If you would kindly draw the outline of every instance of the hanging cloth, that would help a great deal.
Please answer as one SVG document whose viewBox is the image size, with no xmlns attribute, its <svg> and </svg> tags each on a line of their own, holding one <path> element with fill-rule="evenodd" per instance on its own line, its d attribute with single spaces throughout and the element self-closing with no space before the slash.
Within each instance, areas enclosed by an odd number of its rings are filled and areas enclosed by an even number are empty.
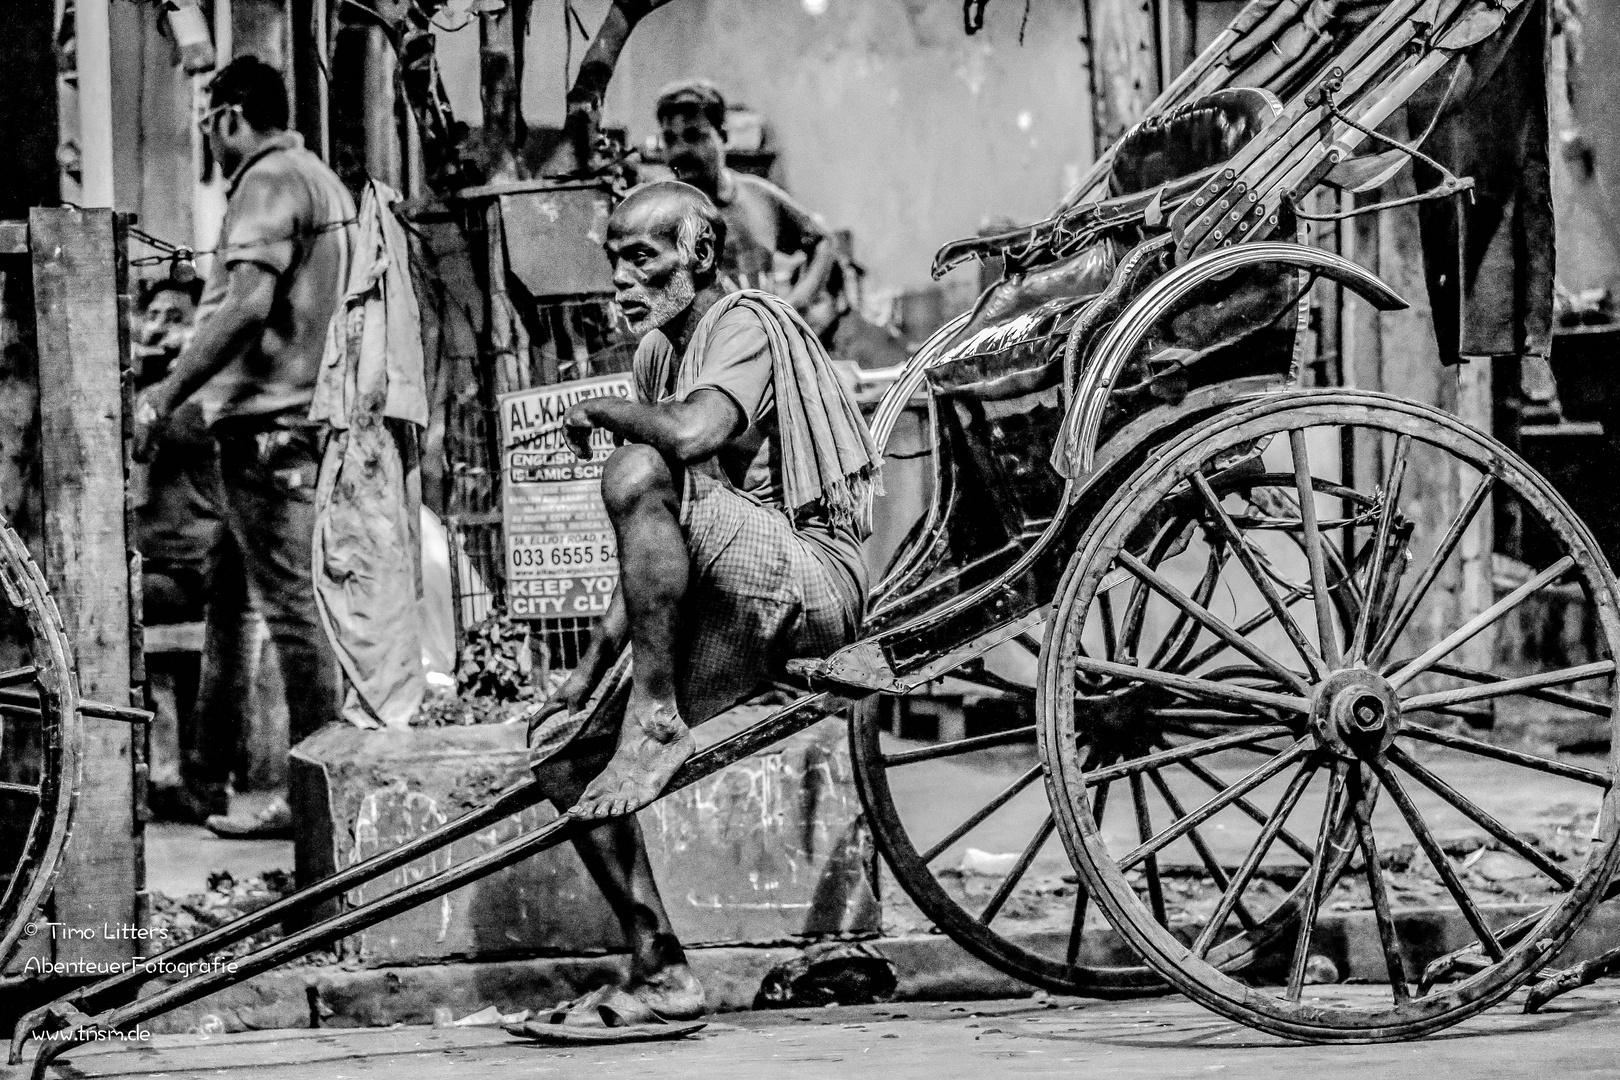
<svg viewBox="0 0 1620 1080">
<path fill-rule="evenodd" d="M 331 428 L 317 487 L 313 563 L 317 609 L 348 681 L 343 716 L 359 727 L 406 727 L 420 707 L 426 687 L 422 659 L 419 437 L 429 418 L 418 308 L 410 276 L 407 239 L 391 208 L 402 197 L 374 180 L 367 185 L 359 211 L 358 242 L 341 305 L 331 324 L 309 417 Z"/>
</svg>

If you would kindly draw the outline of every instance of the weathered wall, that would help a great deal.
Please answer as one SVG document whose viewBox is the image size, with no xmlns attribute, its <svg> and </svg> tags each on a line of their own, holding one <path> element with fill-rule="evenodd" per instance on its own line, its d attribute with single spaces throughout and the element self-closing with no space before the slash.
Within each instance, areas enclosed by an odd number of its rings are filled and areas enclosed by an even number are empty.
<svg viewBox="0 0 1620 1080">
<path fill-rule="evenodd" d="M 974 232 L 990 217 L 1035 220 L 1045 215 L 1093 155 L 1083 4 L 1040 0 L 1032 4 L 1022 47 L 1018 41 L 1023 5 L 1007 0 L 989 5 L 985 30 L 971 39 L 963 33 L 960 0 L 675 0 L 637 27 L 615 76 L 605 113 L 607 123 L 627 125 L 637 143 L 655 132 L 653 109 L 658 90 L 673 78 L 711 77 L 730 98 L 763 113 L 774 127 L 784 181 L 793 193 L 838 226 L 854 230 L 858 258 L 870 269 L 869 288 L 882 291 L 923 286 L 933 252 L 942 242 Z M 536 0 L 524 84 L 525 111 L 531 123 L 558 124 L 565 83 L 561 0 Z M 440 37 L 449 91 L 458 115 L 477 123 L 476 29 Z M 575 6 L 593 32 L 606 8 L 605 0 L 576 0 Z M 576 38 L 571 55 L 576 65 L 584 48 Z"/>
<path fill-rule="evenodd" d="M 1605 0 L 1586 0 L 1581 33 L 1584 56 L 1572 76 L 1573 104 L 1563 94 L 1567 70 L 1563 42 L 1555 39 L 1551 66 L 1553 89 L 1550 101 L 1553 145 L 1552 174 L 1557 221 L 1558 281 L 1574 292 L 1620 282 L 1620 223 L 1616 219 L 1615 195 L 1620 192 L 1620 114 L 1611 106 L 1620 94 L 1620 6 Z M 1579 135 L 1590 148 L 1593 170 L 1588 172 L 1579 158 L 1580 141 L 1565 143 L 1565 135 Z"/>
</svg>

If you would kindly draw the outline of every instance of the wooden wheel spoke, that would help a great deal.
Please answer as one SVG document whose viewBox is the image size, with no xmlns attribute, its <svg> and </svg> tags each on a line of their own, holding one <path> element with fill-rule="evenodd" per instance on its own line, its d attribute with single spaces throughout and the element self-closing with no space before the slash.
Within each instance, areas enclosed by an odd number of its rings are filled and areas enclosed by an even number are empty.
<svg viewBox="0 0 1620 1080">
<path fill-rule="evenodd" d="M 1532 689 L 1517 691 L 1527 697 L 1559 705 L 1593 715 L 1608 717 L 1614 711 L 1611 704 L 1552 689 Z M 1506 681 L 1506 677 L 1450 663 L 1437 662 L 1430 669 L 1436 673 L 1477 682 L 1490 683 Z"/>
<path fill-rule="evenodd" d="M 1425 652 L 1389 677 L 1390 686 L 1396 690 L 1431 667 L 1434 662 L 1450 654 L 1536 593 L 1559 578 L 1576 564 L 1573 556 L 1565 555 L 1490 607 L 1472 618 Z"/>
<path fill-rule="evenodd" d="M 1077 962 L 1083 941 L 1084 927 L 1089 901 L 1089 891 L 1083 879 L 1077 883 L 1076 904 L 1071 923 L 1071 929 L 1066 951 L 1066 963 L 1072 966 Z M 1100 826 L 1103 818 L 1111 783 L 1105 782 L 1098 786 L 1091 798 L 1093 821 Z"/>
<path fill-rule="evenodd" d="M 1114 648 L 1109 657 L 1113 662 L 1134 664 L 1136 660 L 1135 651 L 1144 623 L 1148 594 L 1147 586 L 1140 579 L 1130 578 L 1131 586 L 1122 622 Z"/>
<path fill-rule="evenodd" d="M 1181 817 L 1166 829 L 1147 840 L 1118 862 L 1119 869 L 1123 872 L 1162 849 L 1248 792 L 1276 775 L 1308 753 L 1311 742 L 1310 738 L 1301 738 L 1270 761 L 1255 769 L 1189 814 Z"/>
<path fill-rule="evenodd" d="M 1226 648 L 1226 642 L 1218 641 L 1196 655 L 1174 666 L 1171 670 L 1183 675 L 1196 670 L 1216 657 Z M 1248 617 L 1236 627 L 1238 634 L 1251 634 L 1277 617 L 1275 612 L 1268 608 Z M 1284 607 L 1291 607 L 1307 597 L 1311 593 L 1301 592 L 1290 593 L 1283 603 Z M 1297 620 L 1293 628 L 1300 629 Z"/>
<path fill-rule="evenodd" d="M 1085 922 L 1089 905 L 1089 892 L 1083 880 L 1077 884 L 1076 900 L 1065 957 L 1067 965 L 1073 966 L 1077 963 L 1083 942 Z"/>
<path fill-rule="evenodd" d="M 1307 761 L 1290 782 L 1271 814 L 1265 818 L 1260 834 L 1227 884 L 1214 912 L 1201 931 L 1193 946 L 1193 953 L 1201 958 L 1206 957 L 1217 935 L 1239 903 L 1242 892 L 1246 889 L 1277 837 L 1287 831 L 1282 827 L 1294 809 L 1318 767 L 1315 762 Z"/>
<path fill-rule="evenodd" d="M 1396 765 L 1504 844 L 1536 867 L 1566 890 L 1572 889 L 1576 883 L 1574 877 L 1543 853 L 1503 824 L 1487 811 L 1463 795 L 1421 763 L 1412 758 L 1404 749 L 1397 745 L 1389 748 L 1389 757 Z"/>
<path fill-rule="evenodd" d="M 1189 479 L 1210 512 L 1216 527 L 1225 539 L 1266 602 L 1269 616 L 1277 620 L 1314 677 L 1319 679 L 1325 676 L 1326 668 L 1321 656 L 1287 609 L 1288 605 L 1279 595 L 1273 582 L 1259 565 L 1256 557 L 1221 504 L 1220 500 L 1201 473 L 1194 472 Z M 1262 624 L 1264 620 L 1240 627 L 1238 633 L 1246 633 Z M 1198 666 L 1195 661 L 1189 668 Z"/>
<path fill-rule="evenodd" d="M 1280 694 L 1153 669 L 1074 656 L 1073 662 L 1077 668 L 1094 674 L 1154 684 L 1185 697 L 1207 699 L 1259 706 L 1298 713 L 1309 712 L 1310 703 L 1305 697 Z"/>
<path fill-rule="evenodd" d="M 10 794 L 25 795 L 37 798 L 41 795 L 42 788 L 37 785 L 31 785 L 9 782 L 0 782 L 0 794 Z"/>
<path fill-rule="evenodd" d="M 1013 744 L 1030 739 L 1036 732 L 1034 724 L 1014 729 L 941 743 L 917 749 L 883 756 L 882 762 L 887 769 L 967 753 L 979 750 Z"/>
<path fill-rule="evenodd" d="M 1335 762 L 1318 832 L 1315 856 L 1301 882 L 1302 900 L 1298 932 L 1289 972 L 1286 992 L 1288 1000 L 1297 1002 L 1300 998 L 1323 887 L 1323 881 L 1328 853 L 1331 849 L 1334 827 L 1338 816 L 1339 804 L 1345 789 L 1347 768 L 1344 762 Z"/>
<path fill-rule="evenodd" d="M 1495 479 L 1487 474 L 1475 488 L 1442 538 L 1433 555 L 1415 580 L 1411 590 L 1392 618 L 1383 628 L 1376 643 L 1368 653 L 1368 666 L 1376 668 L 1381 665 L 1422 601 L 1491 492 Z"/>
<path fill-rule="evenodd" d="M 1405 1004 L 1411 996 L 1400 951 L 1399 940 L 1378 851 L 1371 816 L 1371 800 L 1361 771 L 1358 766 L 1352 773 L 1352 810 L 1366 875 L 1394 1000 L 1397 1005 Z"/>
<path fill-rule="evenodd" d="M 1314 488 L 1304 430 L 1296 428 L 1288 431 L 1300 507 L 1302 539 L 1310 569 L 1313 605 L 1316 615 L 1320 652 L 1329 668 L 1338 668 L 1342 661 L 1334 621 L 1335 615 L 1327 583 L 1323 538 L 1318 526 L 1314 496 Z"/>
<path fill-rule="evenodd" d="M 34 681 L 39 671 L 33 664 L 12 669 L 0 670 L 0 687 L 10 687 Z"/>
<path fill-rule="evenodd" d="M 1083 773 L 1085 786 L 1095 786 L 1169 764 L 1186 762 L 1194 758 L 1241 747 L 1280 736 L 1294 734 L 1290 729 L 1280 726 L 1272 726 L 1212 738 L 1171 748 Z"/>
<path fill-rule="evenodd" d="M 1487 700 L 1580 681 L 1615 672 L 1615 661 L 1605 660 L 1535 675 L 1510 678 L 1494 677 L 1487 682 L 1472 686 L 1412 696 L 1401 703 L 1404 711 L 1457 705 L 1473 701 Z"/>
<path fill-rule="evenodd" d="M 1119 658 L 1118 641 L 1118 632 L 1116 627 L 1110 592 L 1103 591 L 1098 595 L 1099 612 L 1104 640 L 1104 655 L 1108 660 L 1117 662 Z"/>
<path fill-rule="evenodd" d="M 1170 631 L 1166 633 L 1147 666 L 1158 668 L 1176 669 L 1196 645 L 1202 634 L 1201 625 L 1194 625 L 1187 611 L 1179 611 Z M 1218 586 L 1231 551 L 1223 544 L 1210 544 L 1205 572 L 1191 595 L 1193 602 L 1207 610 Z"/>
<path fill-rule="evenodd" d="M 1398 507 L 1399 499 L 1407 466 L 1411 437 L 1403 434 L 1398 439 L 1386 482 L 1366 578 L 1365 597 L 1357 620 L 1348 654 L 1353 660 L 1364 655 L 1373 611 L 1378 605 L 1387 548 Z"/>
<path fill-rule="evenodd" d="M 1497 962 L 1503 958 L 1502 946 L 1485 921 L 1483 915 L 1463 885 L 1449 859 L 1440 847 L 1416 806 L 1398 779 L 1382 761 L 1374 759 L 1370 764 L 1395 803 L 1428 859 L 1489 956 Z"/>
<path fill-rule="evenodd" d="M 1252 726 L 1259 718 L 1252 714 L 1235 712 L 1226 710 L 1189 707 L 1185 708 L 1159 708 L 1150 710 L 1148 714 L 1157 720 L 1185 723 L 1203 723 L 1208 724 L 1247 725 Z"/>
<path fill-rule="evenodd" d="M 1302 695 L 1308 695 L 1311 689 L 1303 678 L 1260 649 L 1220 619 L 1127 551 L 1121 551 L 1118 558 L 1123 565 L 1157 592 L 1228 645 Z"/>
<path fill-rule="evenodd" d="M 1471 737 L 1415 725 L 1402 727 L 1401 733 L 1416 739 L 1470 752 L 1479 756 L 1507 762 L 1554 775 L 1561 776 L 1604 789 L 1610 786 L 1610 779 L 1602 774 L 1589 769 L 1491 744 Z"/>
<path fill-rule="evenodd" d="M 1218 777 L 1199 762 L 1192 760 L 1182 760 L 1180 765 L 1218 793 L 1225 791 L 1227 786 Z M 1315 850 L 1286 828 L 1280 828 L 1278 836 L 1284 844 L 1293 850 L 1309 863 L 1315 856 Z M 1240 798 L 1232 805 L 1256 822 L 1264 826 L 1270 822 L 1270 816 L 1246 798 Z"/>
<path fill-rule="evenodd" d="M 987 925 L 994 919 L 1011 895 L 1055 829 L 1055 816 L 1050 811 L 1003 880 L 978 918 L 981 924 Z"/>
<path fill-rule="evenodd" d="M 1161 926 L 1168 927 L 1168 915 L 1164 899 L 1162 884 L 1156 857 L 1150 854 L 1145 859 L 1145 874 L 1151 908 L 1155 918 Z M 1153 835 L 1153 829 L 1141 773 L 1132 773 L 1129 778 L 1136 818 L 1139 838 L 1146 843 Z"/>
<path fill-rule="evenodd" d="M 1187 836 L 1216 887 L 1225 890 L 1229 884 L 1229 879 L 1215 855 L 1196 828 L 1190 830 Z M 1171 813 L 1178 819 L 1187 816 L 1184 807 L 1159 770 L 1151 770 L 1147 774 Z M 1234 909 L 1246 929 L 1254 929 L 1258 922 L 1240 901 Z"/>
<path fill-rule="evenodd" d="M 960 824 L 921 856 L 921 861 L 926 864 L 932 861 L 1030 785 L 1041 775 L 1042 767 L 1037 764 L 1009 784 L 986 804 Z"/>
</svg>

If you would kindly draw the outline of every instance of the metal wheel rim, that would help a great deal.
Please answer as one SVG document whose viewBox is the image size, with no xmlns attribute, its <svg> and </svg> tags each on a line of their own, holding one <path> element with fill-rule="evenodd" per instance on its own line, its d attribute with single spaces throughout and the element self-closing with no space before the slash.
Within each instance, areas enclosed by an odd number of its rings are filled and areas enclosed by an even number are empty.
<svg viewBox="0 0 1620 1080">
<path fill-rule="evenodd" d="M 981 923 L 946 892 L 915 847 L 895 805 L 879 741 L 880 732 L 870 713 L 857 707 L 850 717 L 850 739 L 858 789 L 876 844 L 899 885 L 939 930 L 980 960 L 1005 973 L 1050 992 L 1105 997 L 1132 997 L 1166 993 L 1170 986 L 1148 967 L 1096 967 L 1064 964 L 1025 947 Z"/>
<path fill-rule="evenodd" d="M 24 614 L 30 636 L 29 651 L 34 671 L 32 683 L 38 694 L 41 753 L 39 794 L 19 860 L 0 899 L 0 963 L 8 962 L 29 929 L 35 915 L 56 881 L 63 851 L 68 840 L 73 809 L 81 778 L 82 725 L 72 655 L 56 608 L 44 580 L 19 537 L 9 526 L 0 522 L 0 587 L 5 600 Z"/>
</svg>

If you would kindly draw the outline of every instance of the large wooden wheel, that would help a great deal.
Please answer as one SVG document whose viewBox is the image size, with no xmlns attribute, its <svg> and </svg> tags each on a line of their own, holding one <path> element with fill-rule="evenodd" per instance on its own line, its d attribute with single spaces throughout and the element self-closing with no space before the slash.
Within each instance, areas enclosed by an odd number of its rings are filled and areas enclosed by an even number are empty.
<svg viewBox="0 0 1620 1080">
<path fill-rule="evenodd" d="M 1054 886 L 1055 871 L 1068 870 L 1037 751 L 1035 723 L 1010 725 L 1004 730 L 924 743 L 910 743 L 881 730 L 873 702 L 851 717 L 851 739 L 857 782 L 877 846 L 901 888 L 933 925 L 985 962 L 1032 985 L 1061 993 L 1119 997 L 1163 992 L 1169 986 L 1126 947 L 1092 904 L 1085 883 Z M 1132 756 L 1151 741 L 1188 731 L 1191 720 L 1167 713 L 1162 727 L 1147 728 L 1107 722 L 1123 717 L 1119 696 L 1103 686 L 1088 699 L 1097 720 L 1075 747 L 1092 767 L 1101 768 Z M 1224 942 L 1215 961 L 1229 971 L 1254 963 L 1263 946 L 1290 929 L 1301 905 L 1297 894 L 1249 933 Z M 1026 685 L 978 660 L 951 674 L 958 685 L 1002 695 L 1007 711 L 1034 704 L 1034 678 Z M 1183 617 L 1159 643 L 1151 665 L 1170 669 L 1214 652 L 1196 638 L 1196 624 Z M 1152 567 L 1184 550 L 1196 516 L 1173 512 L 1157 522 L 1142 559 Z M 1108 644 L 1113 654 L 1136 655 L 1144 635 L 1146 591 L 1137 588 L 1124 603 L 1117 639 Z M 1041 641 L 1034 630 L 1005 644 L 1013 669 L 1038 670 Z M 1337 618 L 1354 623 L 1354 584 L 1348 582 L 1336 604 Z M 1223 487 L 1266 502 L 1269 491 L 1252 491 L 1245 476 L 1223 481 Z M 1348 576 L 1330 543 L 1326 569 L 1331 583 Z M 1001 863 L 963 869 L 976 848 L 999 856 Z M 1219 576 L 1211 570 L 1194 592 L 1206 604 Z M 949 815 L 937 815 L 939 792 L 955 793 Z M 1197 761 L 1184 766 L 1204 783 L 1218 783 Z M 1100 784 L 1093 812 L 1103 812 L 1111 782 Z M 1302 843 L 1285 831 L 1284 840 L 1306 851 Z M 1135 785 L 1129 794 L 1133 801 L 1145 794 Z M 1155 902 L 1165 904 L 1162 887 Z M 1341 872 L 1343 858 L 1330 871 Z"/>
<path fill-rule="evenodd" d="M 1456 1022 L 1502 999 L 1553 956 L 1598 901 L 1619 857 L 1613 753 L 1581 760 L 1463 731 L 1485 708 L 1561 710 L 1595 719 L 1610 737 L 1615 724 L 1614 646 L 1620 627 L 1616 580 L 1586 529 L 1545 482 L 1505 448 L 1437 410 L 1375 394 L 1316 390 L 1239 405 L 1179 436 L 1134 475 L 1089 526 L 1061 584 L 1043 655 L 1039 702 L 1041 746 L 1060 832 L 1092 899 L 1153 968 L 1190 996 L 1228 1017 L 1281 1036 L 1319 1042 L 1409 1038 Z M 1406 852 L 1479 940 L 1482 959 L 1461 982 L 1416 988 L 1405 955 L 1414 951 L 1391 898 L 1393 850 Z M 1478 653 L 1480 635 L 1527 601 L 1560 584 L 1584 597 L 1596 627 L 1590 655 L 1503 674 Z M 1317 984 L 1312 962 L 1317 915 L 1330 889 L 1357 891 L 1350 904 L 1372 908 L 1390 982 L 1389 999 L 1378 1006 L 1348 1005 Z M 1539 916 L 1509 926 L 1489 908 L 1482 881 L 1447 852 L 1441 838 L 1461 825 L 1524 866 L 1546 898 Z M 1522 585 L 1466 607 L 1458 598 L 1481 591 L 1476 521 L 1494 497 L 1499 520 L 1516 520 L 1541 548 Z M 1579 821 L 1584 842 L 1558 850 L 1515 814 L 1516 790 L 1535 784 Z M 1214 886 L 1204 907 L 1167 918 L 1161 869 L 1175 860 L 1204 865 Z M 1238 958 L 1291 922 L 1301 926 L 1275 974 L 1240 976 Z M 1092 749 L 1106 733 L 1135 734 L 1135 744 L 1105 763 Z M 1166 522 L 1193 520 L 1157 558 Z M 1298 883 L 1284 896 L 1274 884 L 1282 868 Z M 1110 782 L 1131 795 L 1101 804 Z"/>
<path fill-rule="evenodd" d="M 33 936 L 35 915 L 54 882 L 68 833 L 80 772 L 81 721 L 71 652 L 46 584 L 14 530 L 0 522 L 0 635 L 6 644 L 8 667 L 0 671 L 0 874 L 0 964 L 9 959 L 22 937 Z"/>
<path fill-rule="evenodd" d="M 1059 993 L 1127 997 L 1169 989 L 1156 973 L 1137 962 L 1093 911 L 1089 920 L 1083 887 L 1073 884 L 1072 869 L 1059 839 L 1035 747 L 1035 724 L 937 742 L 907 743 L 881 730 L 874 698 L 851 715 L 851 744 L 858 787 L 874 839 L 895 880 L 935 928 L 990 965 L 1033 986 Z M 975 849 L 1013 857 L 1010 865 L 964 866 Z M 994 678 L 984 686 L 1009 695 L 1015 708 L 1020 687 Z M 941 793 L 952 793 L 949 815 L 937 814 Z M 962 677 L 984 679 L 988 673 L 968 671 Z"/>
</svg>

